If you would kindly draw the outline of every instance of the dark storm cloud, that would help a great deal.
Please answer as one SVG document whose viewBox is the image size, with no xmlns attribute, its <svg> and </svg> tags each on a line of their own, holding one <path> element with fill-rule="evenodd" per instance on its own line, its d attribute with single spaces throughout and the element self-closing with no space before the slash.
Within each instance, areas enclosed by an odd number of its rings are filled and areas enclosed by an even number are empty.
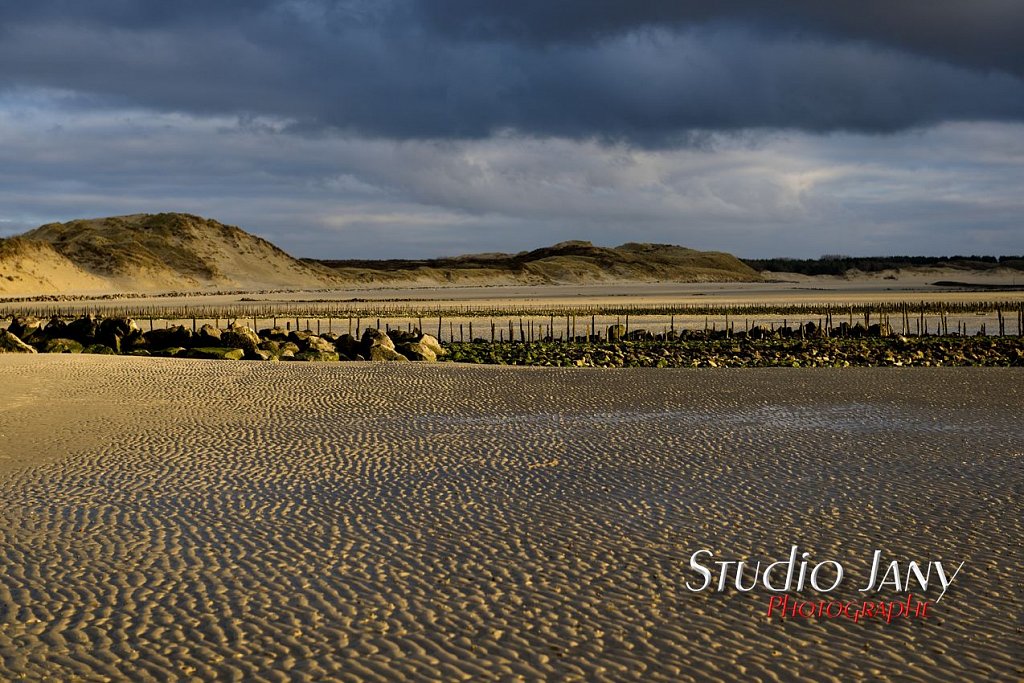
<svg viewBox="0 0 1024 683">
<path fill-rule="evenodd" d="M 648 146 L 694 143 L 703 131 L 760 128 L 886 132 L 951 120 L 1024 120 L 1024 83 L 1021 79 L 1024 11 L 1015 0 L 860 2 L 814 2 L 810 0 L 695 2 L 408 0 L 280 0 L 145 2 L 122 0 L 40 0 L 0 5 L 0 88 L 45 88 L 71 91 L 93 102 L 195 113 L 268 115 L 289 121 L 295 130 L 334 128 L 362 135 L 400 139 L 484 138 L 504 129 L 532 135 L 623 140 Z"/>
<path fill-rule="evenodd" d="M 1024 68 L 1024 10 L 1018 0 L 801 0 L 716 0 L 646 0 L 638 3 L 619 0 L 517 0 L 441 0 L 416 4 L 418 9 L 435 30 L 464 38 L 509 39 L 543 43 L 598 40 L 630 30 L 653 27 L 675 27 L 724 21 L 753 25 L 780 35 L 818 34 L 835 39 L 862 40 L 926 55 L 952 63 L 1004 70 L 1020 74 Z"/>
</svg>

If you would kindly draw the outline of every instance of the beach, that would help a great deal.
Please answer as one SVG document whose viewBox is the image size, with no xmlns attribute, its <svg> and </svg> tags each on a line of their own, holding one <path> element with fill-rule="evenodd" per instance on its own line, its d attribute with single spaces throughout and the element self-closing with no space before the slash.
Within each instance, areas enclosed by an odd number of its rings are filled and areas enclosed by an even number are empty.
<svg viewBox="0 0 1024 683">
<path fill-rule="evenodd" d="M 479 367 L 453 364 L 259 363 L 75 355 L 0 356 L 3 402 L 0 435 L 0 678 L 11 680 L 733 680 L 1016 680 L 1021 677 L 1019 568 L 1024 562 L 1022 370 L 997 368 L 641 369 Z M 963 565 L 941 599 L 936 585 L 912 598 L 931 602 L 926 618 L 769 618 L 769 590 L 690 590 L 701 578 L 689 565 L 694 552 L 707 548 L 717 559 L 781 560 L 795 546 L 816 560 L 837 559 L 849 578 L 827 596 L 808 589 L 790 596 L 809 601 L 902 600 L 910 591 L 862 592 L 876 549 L 888 559 Z"/>
</svg>

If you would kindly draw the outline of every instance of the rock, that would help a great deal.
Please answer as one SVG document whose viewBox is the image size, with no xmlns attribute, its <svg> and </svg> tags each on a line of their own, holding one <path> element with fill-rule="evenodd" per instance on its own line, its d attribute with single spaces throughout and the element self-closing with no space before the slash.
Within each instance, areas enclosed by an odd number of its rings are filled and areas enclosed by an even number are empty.
<svg viewBox="0 0 1024 683">
<path fill-rule="evenodd" d="M 280 342 L 287 341 L 289 333 L 283 328 L 276 327 L 272 328 L 259 330 L 259 336 L 262 338 Z"/>
<path fill-rule="evenodd" d="M 137 349 L 128 353 L 128 355 L 135 356 L 147 357 L 152 355 L 148 350 L 142 349 Z"/>
<path fill-rule="evenodd" d="M 44 334 L 48 339 L 65 338 L 66 336 L 65 331 L 67 326 L 66 322 L 57 316 L 53 316 L 43 329 Z"/>
<path fill-rule="evenodd" d="M 422 334 L 417 341 L 417 342 L 433 352 L 436 358 L 440 358 L 446 355 L 447 351 L 442 346 L 436 337 L 429 334 Z"/>
<path fill-rule="evenodd" d="M 263 351 L 275 356 L 280 354 L 281 350 L 281 345 L 276 340 L 266 340 L 261 342 L 256 351 Z"/>
<path fill-rule="evenodd" d="M 258 335 L 250 328 L 243 326 L 236 326 L 221 333 L 221 342 L 225 347 L 232 348 L 238 348 L 244 351 L 253 351 L 257 349 L 261 341 Z"/>
<path fill-rule="evenodd" d="M 299 353 L 301 350 L 298 345 L 292 342 L 288 341 L 280 345 L 281 354 L 287 352 L 293 355 Z"/>
<path fill-rule="evenodd" d="M 122 340 L 122 352 L 132 352 L 144 350 L 148 350 L 149 344 L 142 332 L 140 330 L 136 330 Z"/>
<path fill-rule="evenodd" d="M 73 339 L 59 338 L 48 340 L 43 346 L 43 353 L 82 353 L 84 346 Z"/>
<path fill-rule="evenodd" d="M 87 346 L 83 349 L 82 353 L 86 354 L 107 355 L 117 355 L 114 349 L 103 344 L 95 343 Z"/>
<path fill-rule="evenodd" d="M 304 351 L 324 353 L 337 355 L 335 345 L 320 337 L 315 335 L 307 338 L 305 341 Z"/>
<path fill-rule="evenodd" d="M 273 353 L 267 350 L 257 349 L 252 352 L 245 354 L 245 360 L 266 361 L 276 361 L 279 359 Z"/>
<path fill-rule="evenodd" d="M 618 324 L 614 325 L 610 325 L 607 329 L 607 339 L 610 341 L 617 341 L 626 336 L 626 329 L 624 325 Z"/>
<path fill-rule="evenodd" d="M 387 330 L 387 335 L 394 343 L 396 347 L 401 344 L 413 343 L 417 341 L 419 336 L 417 333 L 396 329 Z"/>
<path fill-rule="evenodd" d="M 25 353 L 32 354 L 37 353 L 36 349 L 22 341 L 19 337 L 8 330 L 0 330 L 0 353 Z"/>
<path fill-rule="evenodd" d="M 99 322 L 95 336 L 95 341 L 111 348 L 117 353 L 121 353 L 124 340 L 134 334 L 141 336 L 141 330 L 133 319 L 124 317 L 105 318 Z"/>
<path fill-rule="evenodd" d="M 398 351 L 407 358 L 412 361 L 436 362 L 437 356 L 432 350 L 422 343 L 417 342 L 402 345 L 398 347 Z"/>
<path fill-rule="evenodd" d="M 335 362 L 339 360 L 339 353 L 332 351 L 305 350 L 295 354 L 288 360 L 301 361 L 333 361 Z"/>
<path fill-rule="evenodd" d="M 7 330 L 21 341 L 27 343 L 31 341 L 34 337 L 41 337 L 43 333 L 43 324 L 39 319 L 32 316 L 16 316 L 12 320 Z"/>
<path fill-rule="evenodd" d="M 175 357 L 186 353 L 187 349 L 183 347 L 169 347 L 167 348 L 161 349 L 153 353 L 153 355 L 164 357 Z"/>
<path fill-rule="evenodd" d="M 189 347 L 194 344 L 194 340 L 191 330 L 182 326 L 177 326 L 168 328 L 158 328 L 148 332 L 144 333 L 143 337 L 151 349 L 163 349 L 179 347 Z"/>
<path fill-rule="evenodd" d="M 124 338 L 129 336 L 133 333 L 137 332 L 141 333 L 141 329 L 133 319 L 126 317 L 115 317 L 102 319 L 98 325 L 98 335 L 112 333 Z"/>
<path fill-rule="evenodd" d="M 221 330 L 209 324 L 204 324 L 197 333 L 196 338 L 197 343 L 203 346 L 215 346 L 220 344 L 222 340 L 222 334 Z"/>
<path fill-rule="evenodd" d="M 407 362 L 408 358 L 391 348 L 381 345 L 371 345 L 369 351 L 369 360 L 374 361 L 403 361 Z"/>
<path fill-rule="evenodd" d="M 225 360 L 242 360 L 246 352 L 243 348 L 198 347 L 190 350 L 184 355 L 189 358 Z"/>
<path fill-rule="evenodd" d="M 393 351 L 396 349 L 393 341 L 388 335 L 376 328 L 368 328 L 363 332 L 361 343 L 363 350 L 368 352 L 372 347 L 377 346 Z"/>
<path fill-rule="evenodd" d="M 893 331 L 891 327 L 888 323 L 877 323 L 871 325 L 868 329 L 868 335 L 875 337 L 888 337 L 893 336 Z"/>
<path fill-rule="evenodd" d="M 335 342 L 335 348 L 340 354 L 351 358 L 360 353 L 361 349 L 359 342 L 350 334 L 345 333 L 341 335 Z"/>
<path fill-rule="evenodd" d="M 65 337 L 87 345 L 94 342 L 96 333 L 98 328 L 98 324 L 92 313 L 69 322 L 63 332 Z"/>
</svg>

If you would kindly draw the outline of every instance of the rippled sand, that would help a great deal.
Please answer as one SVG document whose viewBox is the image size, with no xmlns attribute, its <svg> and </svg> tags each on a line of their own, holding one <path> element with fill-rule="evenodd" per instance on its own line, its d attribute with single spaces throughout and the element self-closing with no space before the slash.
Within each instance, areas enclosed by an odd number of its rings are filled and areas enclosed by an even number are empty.
<svg viewBox="0 0 1024 683">
<path fill-rule="evenodd" d="M 97 680 L 489 680 L 919 679 L 1008 680 L 1021 677 L 1022 474 L 1024 378 L 1020 370 L 588 370 L 364 364 L 261 364 L 74 356 L 0 357 L 0 679 Z M 855 576 L 838 597 L 855 599 L 875 547 L 898 559 L 968 561 L 927 622 L 768 621 L 766 592 L 691 593 L 684 588 L 689 554 L 706 546 L 723 558 L 783 559 L 794 542 L 820 559 L 839 558 Z"/>
</svg>

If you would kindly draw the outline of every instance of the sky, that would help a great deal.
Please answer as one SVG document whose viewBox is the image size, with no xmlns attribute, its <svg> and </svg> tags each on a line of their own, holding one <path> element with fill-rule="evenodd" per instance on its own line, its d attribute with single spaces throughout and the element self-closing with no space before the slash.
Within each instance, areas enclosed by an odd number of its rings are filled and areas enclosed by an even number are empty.
<svg viewBox="0 0 1024 683">
<path fill-rule="evenodd" d="M 1024 7 L 1020 0 L 718 0 L 175 0 L 35 0 L 0 4 L 0 235 L 12 235 L 48 222 L 142 212 L 183 211 L 241 226 L 298 256 L 326 258 L 409 258 L 530 249 L 573 238 L 610 246 L 630 241 L 668 243 L 756 256 L 1018 254 L 1024 251 Z"/>
</svg>

